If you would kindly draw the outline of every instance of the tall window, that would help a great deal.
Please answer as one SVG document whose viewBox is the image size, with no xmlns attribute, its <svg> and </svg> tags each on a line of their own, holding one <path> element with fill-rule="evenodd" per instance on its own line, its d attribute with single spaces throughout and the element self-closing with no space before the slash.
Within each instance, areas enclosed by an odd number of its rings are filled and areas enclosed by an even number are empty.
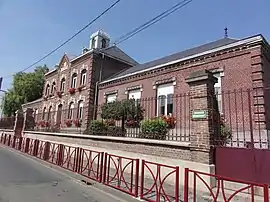
<svg viewBox="0 0 270 202">
<path fill-rule="evenodd" d="M 51 90 L 51 94 L 52 96 L 55 92 L 56 84 L 54 81 L 52 84 Z"/>
<path fill-rule="evenodd" d="M 83 100 L 79 101 L 78 106 L 78 111 L 77 118 L 82 120 L 83 118 L 83 101 L 81 101 Z"/>
<path fill-rule="evenodd" d="M 103 39 L 101 41 L 101 48 L 106 48 L 106 41 L 107 40 Z"/>
<path fill-rule="evenodd" d="M 46 115 L 46 107 L 44 107 L 42 115 L 42 120 L 44 120 Z"/>
<path fill-rule="evenodd" d="M 87 70 L 85 69 L 84 68 L 81 72 L 80 86 L 81 85 L 82 86 L 86 84 L 86 74 Z"/>
<path fill-rule="evenodd" d="M 51 120 L 51 116 L 52 106 L 50 106 L 48 111 L 48 115 L 47 120 L 50 121 Z"/>
<path fill-rule="evenodd" d="M 49 95 L 50 90 L 50 86 L 51 85 L 47 84 L 45 92 L 45 95 Z"/>
<path fill-rule="evenodd" d="M 65 78 L 62 78 L 60 84 L 60 91 L 63 92 L 65 91 Z"/>
<path fill-rule="evenodd" d="M 158 116 L 163 115 L 168 115 L 173 113 L 173 98 L 174 88 L 172 83 L 168 83 L 170 84 L 165 84 L 158 86 L 157 91 L 157 114 Z"/>
<path fill-rule="evenodd" d="M 74 108 L 74 104 L 72 101 L 69 105 L 68 115 L 68 119 L 73 119 Z"/>
<path fill-rule="evenodd" d="M 106 102 L 108 103 L 116 101 L 116 97 L 117 97 L 115 93 L 113 94 L 111 94 L 107 95 L 107 99 Z"/>
<path fill-rule="evenodd" d="M 214 77 L 218 78 L 217 79 L 217 83 L 215 83 L 214 88 L 215 88 L 215 92 L 218 104 L 219 112 L 222 113 L 222 96 L 221 81 L 221 77 L 219 72 L 218 74 L 214 74 Z"/>
<path fill-rule="evenodd" d="M 77 78 L 77 73 L 73 73 L 71 81 L 71 88 L 76 88 Z"/>
</svg>

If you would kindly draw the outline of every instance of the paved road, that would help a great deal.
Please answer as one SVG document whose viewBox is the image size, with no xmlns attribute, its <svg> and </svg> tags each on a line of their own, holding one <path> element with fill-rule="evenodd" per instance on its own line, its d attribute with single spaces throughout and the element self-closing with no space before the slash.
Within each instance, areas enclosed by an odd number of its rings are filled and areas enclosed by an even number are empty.
<svg viewBox="0 0 270 202">
<path fill-rule="evenodd" d="M 43 164 L 36 160 L 25 156 L 15 151 L 10 150 L 9 148 L 5 148 L 0 145 L 0 202 L 109 202 L 115 202 L 132 201 L 132 198 L 124 199 L 116 195 L 121 195 L 119 192 L 115 191 L 115 195 L 112 194 L 100 189 L 92 186 L 84 186 L 74 179 L 73 179 L 66 175 L 63 175 L 58 172 L 47 167 L 44 167 L 48 164 Z"/>
</svg>

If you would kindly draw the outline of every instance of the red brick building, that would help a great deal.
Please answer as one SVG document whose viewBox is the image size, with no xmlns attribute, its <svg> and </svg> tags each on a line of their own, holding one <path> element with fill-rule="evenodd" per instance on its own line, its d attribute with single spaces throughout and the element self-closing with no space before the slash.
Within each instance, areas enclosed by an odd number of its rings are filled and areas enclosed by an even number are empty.
<svg viewBox="0 0 270 202">
<path fill-rule="evenodd" d="M 52 70 L 45 75 L 45 83 L 43 95 L 43 98 L 31 103 L 26 103 L 22 108 L 32 108 L 34 111 L 36 121 L 39 127 L 61 128 L 61 130 L 68 129 L 70 131 L 73 129 L 78 131 L 78 128 L 82 131 L 84 130 L 89 120 L 93 119 L 93 107 L 97 98 L 97 83 L 127 68 L 139 64 L 116 46 L 110 46 L 110 39 L 108 35 L 101 31 L 99 31 L 91 35 L 89 48 L 84 48 L 79 56 L 74 57 L 66 54 L 62 57 L 58 65 Z M 75 121 L 80 121 L 80 127 L 76 126 Z"/>
<path fill-rule="evenodd" d="M 270 84 L 270 57 L 269 44 L 261 34 L 238 40 L 236 39 L 225 38 L 168 56 L 143 64 L 139 64 L 122 71 L 115 75 L 101 82 L 99 86 L 98 105 L 117 99 L 120 100 L 132 98 L 139 99 L 145 110 L 145 118 L 150 118 L 159 115 L 172 113 L 176 118 L 177 128 L 170 132 L 172 140 L 181 140 L 188 141 L 190 130 L 190 107 L 189 86 L 186 82 L 186 78 L 193 72 L 205 69 L 211 71 L 218 80 L 215 86 L 220 113 L 225 116 L 226 123 L 237 137 L 240 136 L 246 140 L 251 137 L 247 137 L 253 129 L 262 131 L 269 128 L 270 120 L 270 94 L 269 90 Z"/>
</svg>

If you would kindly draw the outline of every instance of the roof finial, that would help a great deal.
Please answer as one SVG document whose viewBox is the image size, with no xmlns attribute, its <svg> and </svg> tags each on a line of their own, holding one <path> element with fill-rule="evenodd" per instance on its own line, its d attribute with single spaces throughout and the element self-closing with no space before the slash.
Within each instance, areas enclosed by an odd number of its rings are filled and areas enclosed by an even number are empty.
<svg viewBox="0 0 270 202">
<path fill-rule="evenodd" d="M 225 32 L 224 38 L 228 38 L 228 28 L 226 26 L 224 30 Z"/>
</svg>

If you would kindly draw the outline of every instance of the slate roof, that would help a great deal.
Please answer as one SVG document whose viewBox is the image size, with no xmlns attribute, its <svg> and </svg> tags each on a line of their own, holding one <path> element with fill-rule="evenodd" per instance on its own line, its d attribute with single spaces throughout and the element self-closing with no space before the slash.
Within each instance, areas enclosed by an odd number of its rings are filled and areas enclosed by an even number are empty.
<svg viewBox="0 0 270 202">
<path fill-rule="evenodd" d="M 126 54 L 126 53 L 116 46 L 112 46 L 106 49 L 102 50 L 100 50 L 100 51 L 109 56 L 111 56 L 123 61 L 124 61 L 134 66 L 139 64 L 138 63 L 137 61 L 136 61 Z"/>
<path fill-rule="evenodd" d="M 117 74 L 116 74 L 109 78 L 103 81 L 104 82 L 108 81 L 106 80 L 117 79 L 118 77 L 122 77 L 129 74 L 137 72 L 137 71 L 146 70 L 149 68 L 159 65 L 167 63 L 172 61 L 181 59 L 190 56 L 197 54 L 214 49 L 228 44 L 233 43 L 240 40 L 238 40 L 229 38 L 225 38 L 212 42 L 183 51 L 164 57 L 153 61 L 142 64 L 139 64 L 135 66 L 129 68 Z"/>
</svg>

